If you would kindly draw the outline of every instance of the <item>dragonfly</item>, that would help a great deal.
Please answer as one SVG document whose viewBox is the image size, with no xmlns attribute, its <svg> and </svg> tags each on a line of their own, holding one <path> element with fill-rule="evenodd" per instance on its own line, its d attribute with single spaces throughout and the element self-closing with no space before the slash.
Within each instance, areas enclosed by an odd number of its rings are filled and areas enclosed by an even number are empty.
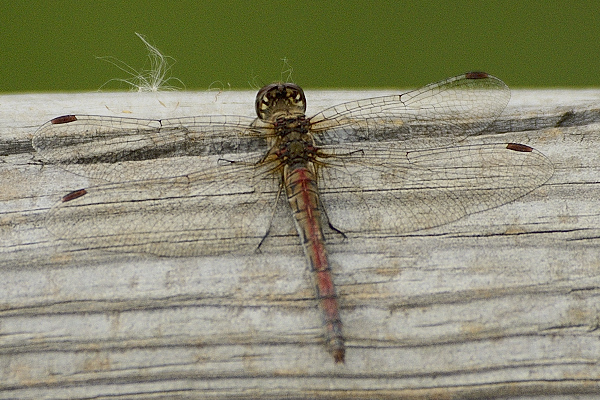
<svg viewBox="0 0 600 400">
<path fill-rule="evenodd" d="M 67 115 L 55 118 L 40 127 L 31 142 L 42 158 L 68 171 L 112 182 L 74 191 L 64 196 L 49 212 L 45 224 L 54 235 L 87 248 L 175 257 L 208 256 L 256 252 L 275 225 L 293 221 L 314 280 L 315 295 L 324 319 L 324 341 L 336 364 L 345 362 L 346 348 L 336 290 L 324 232 L 356 237 L 362 233 L 395 235 L 441 226 L 469 215 L 509 203 L 543 185 L 553 175 L 552 163 L 541 153 L 527 145 L 516 143 L 470 143 L 469 137 L 481 132 L 503 112 L 511 96 L 506 83 L 484 72 L 467 72 L 405 93 L 351 101 L 327 108 L 307 118 L 304 91 L 294 83 L 273 83 L 258 90 L 255 103 L 257 117 L 229 115 L 209 115 L 155 120 L 89 115 Z M 273 210 L 287 198 L 287 216 Z M 134 170 L 136 179 L 129 178 Z"/>
</svg>

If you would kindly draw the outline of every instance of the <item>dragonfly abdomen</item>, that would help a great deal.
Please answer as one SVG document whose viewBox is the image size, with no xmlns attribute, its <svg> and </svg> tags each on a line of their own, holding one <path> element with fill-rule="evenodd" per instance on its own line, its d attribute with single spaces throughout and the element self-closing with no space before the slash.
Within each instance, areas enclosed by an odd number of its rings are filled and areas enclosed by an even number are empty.
<svg viewBox="0 0 600 400">
<path fill-rule="evenodd" d="M 325 245 L 323 232 L 319 198 L 315 171 L 312 162 L 305 166 L 284 168 L 284 181 L 288 200 L 293 212 L 297 230 L 301 238 L 306 257 L 308 261 L 315 280 L 316 297 L 319 301 L 324 316 L 326 332 L 326 340 L 336 362 L 344 362 L 345 349 L 337 298 Z"/>
</svg>

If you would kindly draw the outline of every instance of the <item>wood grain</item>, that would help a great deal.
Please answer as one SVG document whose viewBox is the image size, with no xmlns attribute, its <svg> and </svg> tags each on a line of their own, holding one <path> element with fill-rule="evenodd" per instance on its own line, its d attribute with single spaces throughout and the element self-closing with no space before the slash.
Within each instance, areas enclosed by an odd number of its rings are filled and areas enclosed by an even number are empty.
<svg viewBox="0 0 600 400">
<path fill-rule="evenodd" d="M 479 140 L 483 142 L 515 142 L 532 146 L 547 156 L 555 166 L 554 176 L 545 185 L 512 203 L 436 228 L 390 237 L 365 234 L 329 244 L 348 348 L 346 365 L 335 365 L 323 346 L 322 322 L 297 236 L 287 228 L 264 244 L 262 253 L 245 256 L 171 258 L 90 250 L 53 238 L 45 228 L 44 219 L 51 205 L 70 191 L 100 183 L 40 162 L 31 146 L 31 136 L 42 123 L 56 116 L 72 113 L 153 118 L 207 114 L 253 115 L 253 92 L 163 93 L 156 94 L 116 93 L 0 95 L 0 399 L 79 398 L 147 399 L 230 398 L 532 398 L 596 398 L 600 393 L 600 273 L 600 208 L 600 90 L 515 90 L 507 110 Z M 394 92 L 307 91 L 309 115 L 335 103 Z"/>
</svg>

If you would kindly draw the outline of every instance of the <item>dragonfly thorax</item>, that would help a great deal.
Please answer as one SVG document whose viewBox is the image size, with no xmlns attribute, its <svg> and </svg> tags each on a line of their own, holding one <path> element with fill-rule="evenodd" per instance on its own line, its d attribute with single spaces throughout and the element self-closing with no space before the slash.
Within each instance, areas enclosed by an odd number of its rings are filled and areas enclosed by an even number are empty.
<svg viewBox="0 0 600 400">
<path fill-rule="evenodd" d="M 286 165 L 290 167 L 304 166 L 309 162 L 314 162 L 319 155 L 319 150 L 314 144 L 313 137 L 309 134 L 304 126 L 308 122 L 304 119 L 300 119 L 304 122 L 301 129 L 290 129 L 287 126 L 272 137 L 271 150 L 267 159 L 273 161 L 277 160 L 280 165 Z"/>
<path fill-rule="evenodd" d="M 273 121 L 275 118 L 295 116 L 304 116 L 306 109 L 306 100 L 303 90 L 297 85 L 290 83 L 274 83 L 261 88 L 257 94 L 255 102 L 255 109 L 258 117 L 264 121 Z"/>
</svg>

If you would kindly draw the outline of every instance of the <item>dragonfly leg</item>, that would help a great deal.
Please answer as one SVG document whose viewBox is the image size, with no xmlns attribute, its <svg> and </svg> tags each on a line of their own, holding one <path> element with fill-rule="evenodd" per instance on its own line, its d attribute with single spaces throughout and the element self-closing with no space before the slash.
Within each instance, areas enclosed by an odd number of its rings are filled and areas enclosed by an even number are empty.
<svg viewBox="0 0 600 400">
<path fill-rule="evenodd" d="M 274 217 L 277 207 L 278 204 L 280 200 L 282 191 L 283 191 L 283 185 L 280 185 L 279 190 L 278 190 L 275 202 L 273 203 L 271 215 L 269 223 L 269 227 L 259 243 L 256 248 L 255 252 L 260 253 L 260 248 L 270 233 Z"/>
<path fill-rule="evenodd" d="M 348 239 L 347 235 L 341 230 L 335 227 L 331 222 L 325 208 L 322 203 L 320 197 L 319 199 L 320 207 L 322 215 L 324 215 L 327 224 L 331 230 L 338 234 L 342 236 L 344 242 Z"/>
</svg>

